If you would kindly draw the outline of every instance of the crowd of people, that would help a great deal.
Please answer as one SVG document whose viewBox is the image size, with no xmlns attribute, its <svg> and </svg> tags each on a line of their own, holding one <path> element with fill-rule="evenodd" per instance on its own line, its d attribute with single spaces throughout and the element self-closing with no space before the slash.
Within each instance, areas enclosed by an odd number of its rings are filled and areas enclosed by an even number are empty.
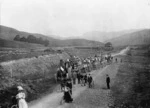
<svg viewBox="0 0 150 108">
<path fill-rule="evenodd" d="M 94 81 L 90 73 L 92 70 L 96 70 L 99 66 L 103 67 L 106 66 L 106 63 L 110 63 L 111 62 L 113 58 L 110 56 L 104 57 L 104 59 L 101 57 L 93 56 L 95 57 L 84 58 L 80 58 L 75 56 L 71 58 L 66 60 L 67 61 L 60 60 L 60 64 L 56 74 L 55 75 L 56 82 L 60 84 L 60 89 L 63 93 L 64 91 L 63 101 L 69 103 L 73 101 L 72 94 L 73 93 L 72 91 L 73 85 L 79 84 L 82 86 L 87 86 L 90 88 L 94 87 Z M 25 91 L 22 86 L 17 86 L 17 89 L 18 93 L 13 98 L 12 96 L 12 101 L 14 106 L 11 107 L 13 108 L 28 108 L 28 106 L 26 100 L 25 101 L 26 95 Z M 107 88 L 109 89 L 110 87 L 109 82 L 110 84 L 110 79 L 108 75 L 106 77 Z M 117 63 L 117 59 L 115 59 L 116 61 Z"/>
<path fill-rule="evenodd" d="M 106 64 L 111 62 L 113 58 L 114 57 L 109 56 L 105 57 L 104 58 L 95 56 L 93 57 L 85 58 L 81 58 L 74 56 L 73 58 L 69 59 L 65 60 L 67 61 L 60 60 L 60 65 L 58 69 L 56 75 L 55 73 L 56 82 L 60 83 L 60 88 L 63 93 L 64 91 L 64 95 L 63 100 L 64 98 L 65 102 L 72 102 L 73 100 L 72 95 L 72 91 L 73 85 L 80 84 L 82 86 L 89 86 L 87 87 L 92 88 L 94 86 L 94 82 L 92 77 L 90 73 L 91 71 L 96 69 L 101 66 L 102 67 L 106 66 Z M 109 84 L 110 83 L 106 84 L 109 85 Z"/>
</svg>

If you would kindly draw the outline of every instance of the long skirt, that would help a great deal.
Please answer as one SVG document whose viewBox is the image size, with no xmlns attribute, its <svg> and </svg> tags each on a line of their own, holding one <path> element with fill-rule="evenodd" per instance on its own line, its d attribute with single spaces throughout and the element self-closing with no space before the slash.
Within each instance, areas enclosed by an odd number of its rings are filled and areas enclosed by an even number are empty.
<svg viewBox="0 0 150 108">
<path fill-rule="evenodd" d="M 73 100 L 69 92 L 65 92 L 64 94 L 64 98 L 65 102 L 72 102 Z"/>
<path fill-rule="evenodd" d="M 26 103 L 25 99 L 20 99 L 19 102 L 19 108 L 28 108 L 27 101 Z"/>
</svg>

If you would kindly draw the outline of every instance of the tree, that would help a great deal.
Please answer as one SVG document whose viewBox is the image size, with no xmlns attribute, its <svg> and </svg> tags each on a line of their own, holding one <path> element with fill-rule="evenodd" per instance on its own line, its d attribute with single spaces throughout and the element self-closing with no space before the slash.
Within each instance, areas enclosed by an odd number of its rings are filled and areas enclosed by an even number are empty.
<svg viewBox="0 0 150 108">
<path fill-rule="evenodd" d="M 49 45 L 49 41 L 47 40 L 45 40 L 44 43 L 45 46 L 48 46 Z"/>
<path fill-rule="evenodd" d="M 107 42 L 105 45 L 105 47 L 112 47 L 112 43 L 111 42 Z"/>
<path fill-rule="evenodd" d="M 16 35 L 14 39 L 16 41 L 20 41 L 20 35 Z"/>
<path fill-rule="evenodd" d="M 23 37 L 19 39 L 21 40 L 19 41 L 25 42 L 28 40 L 24 37 Z"/>
<path fill-rule="evenodd" d="M 106 44 L 105 42 L 105 48 L 104 46 L 105 50 L 113 50 L 113 47 L 111 42 L 107 42 Z"/>
<path fill-rule="evenodd" d="M 37 38 L 37 42 L 38 44 L 43 44 L 42 41 L 43 43 L 43 39 L 40 37 L 41 38 Z"/>
<path fill-rule="evenodd" d="M 37 38 L 32 35 L 29 35 L 27 38 L 27 42 L 32 43 L 36 43 Z"/>
</svg>

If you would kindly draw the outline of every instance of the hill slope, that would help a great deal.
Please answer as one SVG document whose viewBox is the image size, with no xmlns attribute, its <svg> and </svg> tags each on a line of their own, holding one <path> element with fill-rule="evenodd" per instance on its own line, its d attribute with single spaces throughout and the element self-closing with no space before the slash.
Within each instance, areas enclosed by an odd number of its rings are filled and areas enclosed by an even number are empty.
<svg viewBox="0 0 150 108">
<path fill-rule="evenodd" d="M 18 42 L 9 40 L 1 39 L 0 37 L 0 47 L 4 47 L 13 48 L 29 48 L 40 47 L 44 47 L 42 45 L 38 44 L 34 44 L 22 42 Z"/>
<path fill-rule="evenodd" d="M 115 38 L 125 34 L 132 33 L 136 31 L 140 31 L 139 30 L 133 29 L 129 30 L 125 30 L 116 32 L 106 32 L 94 31 L 88 32 L 84 34 L 83 35 L 85 39 L 98 41 L 103 42 L 109 39 Z"/>
<path fill-rule="evenodd" d="M 72 39 L 62 40 L 53 38 L 51 37 L 55 37 L 54 35 L 48 36 L 47 36 L 40 34 L 34 33 L 30 33 L 19 31 L 15 29 L 9 27 L 1 26 L 0 27 L 0 38 L 8 40 L 11 40 L 12 41 L 16 35 L 20 35 L 20 37 L 28 37 L 30 35 L 35 35 L 33 36 L 40 38 L 38 37 L 43 37 L 41 38 L 49 40 L 49 46 L 56 46 L 54 47 L 60 46 L 58 47 L 63 46 L 88 46 L 92 45 L 93 46 L 97 46 L 97 45 L 99 46 L 104 45 L 102 43 L 97 41 L 98 42 L 92 41 L 91 41 L 84 39 Z M 58 37 L 57 35 L 56 37 Z"/>
<path fill-rule="evenodd" d="M 119 46 L 134 45 L 139 45 L 150 44 L 150 29 L 146 29 L 144 30 L 143 30 L 127 34 L 121 36 L 110 40 L 107 40 L 107 42 L 111 42 L 113 45 L 114 46 Z"/>
</svg>

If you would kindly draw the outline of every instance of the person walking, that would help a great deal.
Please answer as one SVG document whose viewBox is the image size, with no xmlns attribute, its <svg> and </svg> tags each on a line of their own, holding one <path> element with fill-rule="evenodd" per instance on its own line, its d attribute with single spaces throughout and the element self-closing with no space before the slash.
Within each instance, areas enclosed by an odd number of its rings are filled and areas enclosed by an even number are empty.
<svg viewBox="0 0 150 108">
<path fill-rule="evenodd" d="M 63 100 L 64 98 L 65 102 L 69 103 L 73 101 L 73 99 L 69 89 L 66 85 L 64 88 L 64 95 Z"/>
<path fill-rule="evenodd" d="M 87 74 L 85 74 L 84 77 L 84 86 L 86 86 L 87 82 Z"/>
<path fill-rule="evenodd" d="M 77 74 L 78 84 L 80 84 L 81 76 L 79 71 Z"/>
<path fill-rule="evenodd" d="M 75 86 L 76 82 L 77 75 L 75 71 L 73 73 L 73 78 L 72 76 L 73 80 L 73 83 Z"/>
<path fill-rule="evenodd" d="M 25 99 L 26 97 L 24 89 L 20 86 L 17 87 L 18 91 L 18 95 L 17 93 L 16 98 L 18 100 L 18 104 L 19 108 L 28 108 L 28 107 L 27 103 Z"/>
<path fill-rule="evenodd" d="M 107 89 L 110 89 L 110 78 L 108 74 L 107 73 L 106 78 Z"/>
<path fill-rule="evenodd" d="M 93 79 L 91 75 L 89 73 L 88 80 L 87 78 L 89 87 L 90 89 L 92 87 L 91 83 L 92 84 Z"/>
<path fill-rule="evenodd" d="M 84 84 L 84 78 L 83 74 L 80 74 L 80 76 L 81 86 L 85 85 Z"/>
</svg>

